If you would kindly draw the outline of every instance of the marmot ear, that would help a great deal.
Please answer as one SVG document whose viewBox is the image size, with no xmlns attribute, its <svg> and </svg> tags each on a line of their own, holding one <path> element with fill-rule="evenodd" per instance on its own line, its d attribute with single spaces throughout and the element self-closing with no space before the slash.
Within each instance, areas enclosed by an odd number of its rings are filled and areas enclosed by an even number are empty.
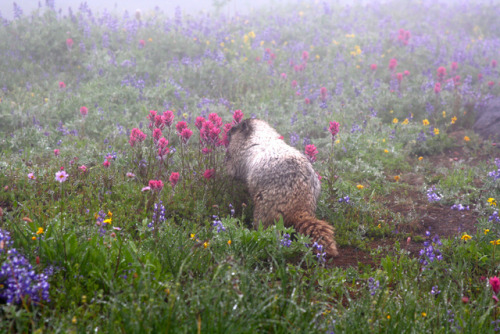
<svg viewBox="0 0 500 334">
<path fill-rule="evenodd" d="M 241 133 L 245 136 L 243 137 L 247 138 L 251 135 L 252 131 L 252 128 L 250 123 L 250 119 L 247 119 L 241 123 Z"/>
</svg>

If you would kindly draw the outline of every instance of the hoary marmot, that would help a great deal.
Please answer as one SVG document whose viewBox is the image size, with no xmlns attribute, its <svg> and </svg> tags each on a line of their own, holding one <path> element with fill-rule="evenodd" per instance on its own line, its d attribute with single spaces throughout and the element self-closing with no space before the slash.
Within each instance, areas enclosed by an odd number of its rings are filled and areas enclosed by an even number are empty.
<svg viewBox="0 0 500 334">
<path fill-rule="evenodd" d="M 330 224 L 315 217 L 316 204 L 321 188 L 319 179 L 311 164 L 305 156 L 297 150 L 284 142 L 274 128 L 264 121 L 257 119 L 246 119 L 231 129 L 228 133 L 229 142 L 226 155 L 226 169 L 229 175 L 244 182 L 254 203 L 254 227 L 258 227 L 260 221 L 266 228 L 282 217 L 286 227 L 293 226 L 297 232 L 310 236 L 315 241 L 324 246 L 324 251 L 331 256 L 339 256 L 334 238 L 334 229 Z"/>
</svg>

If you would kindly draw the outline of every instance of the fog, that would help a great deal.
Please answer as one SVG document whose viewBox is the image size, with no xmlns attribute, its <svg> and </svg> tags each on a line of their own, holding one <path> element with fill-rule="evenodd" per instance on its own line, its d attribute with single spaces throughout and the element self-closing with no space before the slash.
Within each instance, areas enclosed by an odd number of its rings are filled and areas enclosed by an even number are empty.
<svg viewBox="0 0 500 334">
<path fill-rule="evenodd" d="M 134 13 L 138 9 L 144 12 L 158 7 L 168 15 L 175 12 L 176 7 L 180 7 L 182 11 L 186 13 L 195 14 L 201 11 L 215 11 L 217 4 L 219 4 L 221 12 L 231 15 L 237 13 L 246 13 L 254 9 L 264 6 L 270 6 L 282 4 L 288 2 L 300 2 L 297 0 L 210 0 L 127 0 L 67 0 L 63 1 L 30 0 L 15 1 L 22 10 L 25 16 L 38 8 L 45 8 L 47 3 L 55 3 L 56 10 L 62 10 L 63 14 L 67 13 L 69 6 L 75 11 L 84 1 L 94 11 L 101 12 L 107 10 L 112 12 L 121 13 L 126 10 L 130 13 Z M 14 14 L 13 7 L 13 2 L 6 0 L 0 1 L 0 11 L 3 18 L 12 19 Z"/>
</svg>

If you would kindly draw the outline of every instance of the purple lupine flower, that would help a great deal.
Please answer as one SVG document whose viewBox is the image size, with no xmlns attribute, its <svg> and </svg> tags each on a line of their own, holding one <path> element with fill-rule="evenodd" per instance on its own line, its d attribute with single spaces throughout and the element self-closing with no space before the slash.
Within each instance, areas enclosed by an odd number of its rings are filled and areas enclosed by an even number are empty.
<svg viewBox="0 0 500 334">
<path fill-rule="evenodd" d="M 436 296 L 441 293 L 441 292 L 438 287 L 437 285 L 435 286 L 433 286 L 430 293 L 435 296 Z"/>
<path fill-rule="evenodd" d="M 283 235 L 283 239 L 281 239 L 280 244 L 285 247 L 289 248 L 291 245 L 290 235 L 286 233 Z"/>
<path fill-rule="evenodd" d="M 214 215 L 213 217 L 214 219 L 213 224 L 212 226 L 217 228 L 217 233 L 220 233 L 222 231 L 226 231 L 226 229 L 223 225 L 221 221 L 218 216 Z"/>
<path fill-rule="evenodd" d="M 441 200 L 441 196 L 440 196 L 435 192 L 436 190 L 434 185 L 427 190 L 427 195 L 428 201 L 432 203 L 432 202 L 436 202 Z"/>
<path fill-rule="evenodd" d="M 148 225 L 148 227 L 152 230 L 153 230 L 162 223 L 164 223 L 166 219 L 165 218 L 165 208 L 163 204 L 161 200 L 154 204 L 154 209 L 153 213 L 152 220 Z"/>
<path fill-rule="evenodd" d="M 370 295 L 374 296 L 376 292 L 379 288 L 379 283 L 378 279 L 376 282 L 375 279 L 372 277 L 371 276 L 368 280 L 368 286 L 370 293 Z"/>
<path fill-rule="evenodd" d="M 49 286 L 48 280 L 49 272 L 36 274 L 32 266 L 23 255 L 19 253 L 16 249 L 9 249 L 7 252 L 7 257 L 0 267 L 0 277 L 3 287 L 0 291 L 0 299 L 4 300 L 9 304 L 20 304 L 27 301 L 31 301 L 37 303 L 44 301 L 50 301 L 49 294 Z"/>
</svg>

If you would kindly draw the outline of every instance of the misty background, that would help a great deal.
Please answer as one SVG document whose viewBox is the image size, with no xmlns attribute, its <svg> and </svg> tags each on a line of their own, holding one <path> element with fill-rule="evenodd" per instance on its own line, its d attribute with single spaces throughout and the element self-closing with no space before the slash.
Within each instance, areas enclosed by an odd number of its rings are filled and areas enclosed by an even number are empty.
<svg viewBox="0 0 500 334">
<path fill-rule="evenodd" d="M 201 11 L 214 11 L 218 10 L 222 13 L 230 15 L 248 13 L 253 9 L 257 9 L 264 6 L 271 7 L 274 5 L 281 5 L 287 2 L 304 2 L 304 0 L 254 0 L 250 1 L 246 0 L 146 0 L 68 0 L 61 1 L 48 0 L 22 0 L 16 1 L 0 0 L 0 10 L 1 16 L 10 20 L 13 19 L 14 14 L 13 5 L 14 1 L 22 10 L 24 15 L 28 15 L 33 11 L 39 8 L 45 8 L 48 2 L 55 5 L 56 10 L 62 10 L 62 14 L 67 14 L 68 8 L 77 9 L 82 3 L 86 3 L 95 12 L 102 13 L 105 9 L 110 12 L 122 13 L 126 10 L 130 13 L 134 13 L 138 8 L 143 12 L 151 10 L 157 7 L 169 16 L 173 16 L 176 7 L 180 7 L 183 13 L 195 14 Z"/>
</svg>

